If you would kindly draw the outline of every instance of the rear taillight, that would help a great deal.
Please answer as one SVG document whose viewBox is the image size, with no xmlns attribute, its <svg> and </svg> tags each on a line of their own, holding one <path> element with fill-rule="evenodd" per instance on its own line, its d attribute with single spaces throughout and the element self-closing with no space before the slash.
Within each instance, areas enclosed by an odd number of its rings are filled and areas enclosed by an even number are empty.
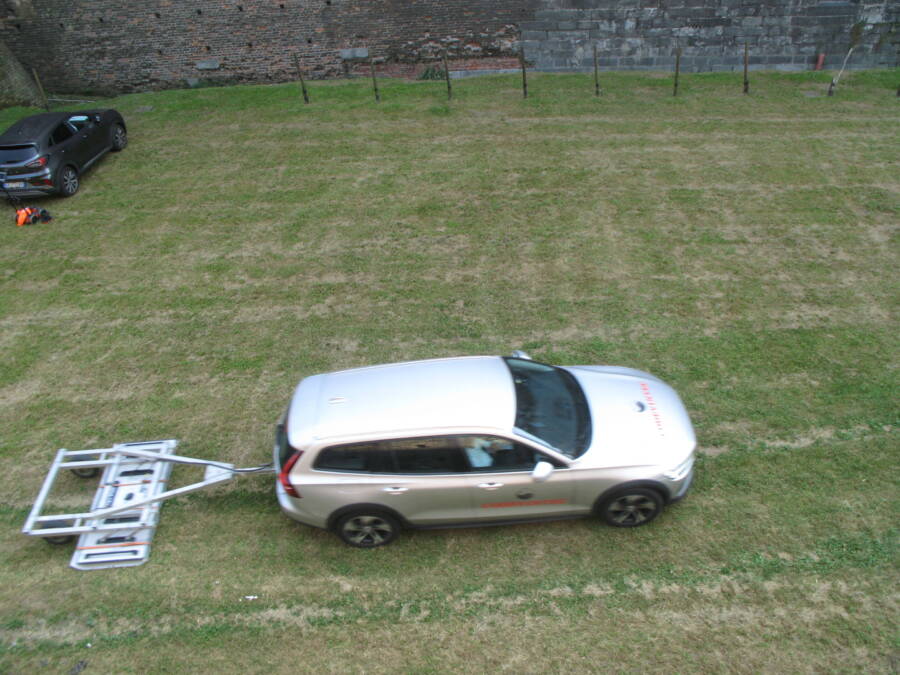
<svg viewBox="0 0 900 675">
<path fill-rule="evenodd" d="M 48 160 L 48 156 L 43 156 L 25 165 L 25 168 L 32 169 L 38 169 L 42 168 L 47 165 Z"/>
<path fill-rule="evenodd" d="M 297 491 L 289 479 L 289 474 L 292 468 L 303 454 L 301 451 L 297 451 L 284 463 L 278 477 L 279 482 L 285 490 L 286 494 L 294 498 L 300 498 L 301 496 Z"/>
</svg>

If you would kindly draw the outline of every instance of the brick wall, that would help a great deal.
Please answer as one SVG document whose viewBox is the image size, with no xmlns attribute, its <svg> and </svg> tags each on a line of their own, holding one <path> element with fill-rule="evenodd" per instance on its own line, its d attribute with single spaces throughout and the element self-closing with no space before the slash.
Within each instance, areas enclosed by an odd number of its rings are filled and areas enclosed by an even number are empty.
<svg viewBox="0 0 900 675">
<path fill-rule="evenodd" d="M 296 54 L 308 78 L 333 77 L 360 71 L 371 55 L 385 74 L 415 76 L 447 49 L 453 70 L 514 67 L 520 37 L 528 60 L 541 70 L 577 70 L 590 68 L 592 47 L 597 44 L 606 68 L 670 68 L 676 44 L 683 49 L 683 67 L 694 71 L 739 68 L 744 42 L 749 44 L 753 67 L 810 69 L 818 53 L 825 53 L 828 67 L 840 65 L 856 25 L 861 40 L 850 67 L 898 66 L 898 0 L 600 0 L 0 0 L 0 11 L 10 18 L 0 24 L 0 38 L 26 68 L 36 68 L 49 92 L 107 93 L 206 84 L 294 80 Z"/>
</svg>

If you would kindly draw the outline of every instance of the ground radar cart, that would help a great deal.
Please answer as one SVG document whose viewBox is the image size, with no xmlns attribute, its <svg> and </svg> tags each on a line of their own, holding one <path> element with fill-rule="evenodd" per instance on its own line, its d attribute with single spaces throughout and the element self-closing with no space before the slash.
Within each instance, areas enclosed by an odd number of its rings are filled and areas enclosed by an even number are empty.
<svg viewBox="0 0 900 675">
<path fill-rule="evenodd" d="M 79 536 L 70 565 L 79 570 L 98 569 L 141 565 L 149 558 L 151 542 L 158 522 L 161 501 L 229 481 L 235 473 L 263 473 L 272 471 L 271 465 L 247 468 L 235 468 L 233 464 L 176 455 L 177 441 L 171 439 L 117 444 L 110 448 L 72 451 L 64 449 L 58 451 L 22 531 L 26 534 L 41 537 L 52 544 L 66 544 Z M 82 479 L 102 475 L 89 511 L 84 512 L 43 514 L 46 506 L 50 503 L 54 483 L 65 468 Z M 205 466 L 204 480 L 166 491 L 169 476 L 175 463 Z"/>
</svg>

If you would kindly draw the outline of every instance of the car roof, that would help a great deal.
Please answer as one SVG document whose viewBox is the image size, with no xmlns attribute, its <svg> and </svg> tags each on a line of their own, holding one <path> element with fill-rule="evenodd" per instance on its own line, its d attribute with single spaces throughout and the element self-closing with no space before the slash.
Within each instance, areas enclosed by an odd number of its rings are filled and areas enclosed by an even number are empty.
<svg viewBox="0 0 900 675">
<path fill-rule="evenodd" d="M 35 143 L 39 142 L 45 136 L 50 133 L 58 123 L 68 118 L 73 113 L 63 112 L 43 113 L 27 117 L 18 121 L 8 128 L 0 137 L 0 145 L 13 145 Z"/>
<path fill-rule="evenodd" d="M 315 440 L 343 436 L 382 438 L 422 433 L 449 433 L 466 428 L 488 428 L 501 432 L 511 432 L 515 417 L 515 392 L 511 374 L 502 358 L 495 356 L 476 356 L 426 360 L 368 367 L 323 374 L 304 379 L 298 386 L 289 409 L 288 424 L 289 442 L 296 448 Z"/>
<path fill-rule="evenodd" d="M 59 123 L 74 116 L 83 115 L 115 113 L 113 109 L 94 109 L 90 110 L 45 112 L 24 118 L 16 122 L 0 135 L 0 146 L 31 144 L 37 144 L 45 140 Z"/>
</svg>

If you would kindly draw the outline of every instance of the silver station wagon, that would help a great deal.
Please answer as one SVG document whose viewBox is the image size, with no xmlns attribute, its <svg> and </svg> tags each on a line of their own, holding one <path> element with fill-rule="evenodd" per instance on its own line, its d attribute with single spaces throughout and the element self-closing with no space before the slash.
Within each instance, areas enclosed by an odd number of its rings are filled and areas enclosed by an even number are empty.
<svg viewBox="0 0 900 675">
<path fill-rule="evenodd" d="M 684 497 L 691 483 L 696 442 L 691 422 L 677 393 L 660 379 L 639 370 L 606 366 L 552 366 L 534 361 L 521 351 L 511 357 L 481 356 L 438 359 L 374 366 L 311 376 L 301 381 L 276 428 L 275 459 L 277 472 L 276 491 L 282 511 L 297 521 L 333 531 L 348 545 L 369 548 L 391 543 L 403 527 L 418 528 L 483 525 L 596 515 L 616 527 L 634 527 L 650 523 L 665 505 Z"/>
</svg>

